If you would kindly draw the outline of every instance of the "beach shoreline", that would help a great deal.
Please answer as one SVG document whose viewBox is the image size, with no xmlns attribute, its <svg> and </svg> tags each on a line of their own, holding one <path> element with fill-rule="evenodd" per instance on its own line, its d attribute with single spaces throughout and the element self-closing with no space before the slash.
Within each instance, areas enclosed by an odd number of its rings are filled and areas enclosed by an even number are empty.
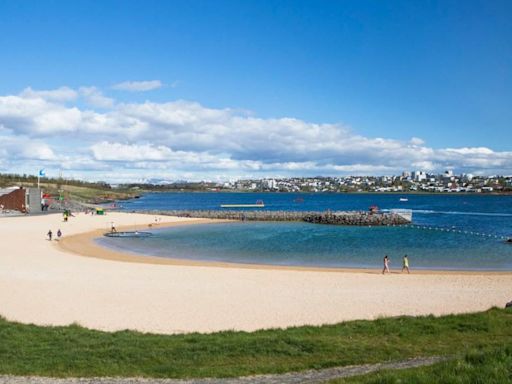
<svg viewBox="0 0 512 384">
<path fill-rule="evenodd" d="M 371 268 L 325 267 L 284 265 L 228 262 L 204 260 L 195 260 L 180 258 L 145 255 L 134 253 L 123 252 L 100 245 L 95 240 L 109 231 L 96 230 L 67 237 L 56 243 L 58 247 L 65 251 L 83 256 L 123 262 L 156 264 L 161 265 L 197 266 L 206 267 L 252 269 L 269 270 L 281 270 L 309 272 L 365 273 L 370 274 L 382 274 L 382 269 L 378 266 Z M 414 274 L 438 275 L 436 274 L 451 275 L 512 275 L 512 271 L 502 270 L 475 270 L 441 269 L 412 269 Z M 233 222 L 232 220 L 200 218 L 193 218 L 188 222 L 172 222 L 148 226 L 147 229 L 159 229 L 169 227 L 188 225 L 209 224 Z M 140 226 L 127 225 L 116 229 L 121 232 L 141 230 Z M 401 270 L 391 268 L 391 274 L 402 274 Z"/>
<path fill-rule="evenodd" d="M 323 269 L 199 262 L 153 258 L 148 262 L 148 256 L 104 254 L 111 251 L 94 243 L 94 237 L 110 230 L 113 220 L 118 230 L 133 228 L 141 230 L 158 221 L 157 227 L 204 222 L 192 219 L 118 212 L 108 212 L 107 216 L 92 216 L 81 213 L 65 222 L 59 214 L 0 218 L 0 241 L 2 248 L 0 255 L 0 315 L 9 320 L 40 325 L 67 325 L 76 323 L 88 328 L 109 331 L 128 329 L 163 334 L 198 332 L 206 333 L 229 330 L 248 331 L 271 328 L 284 328 L 294 326 L 331 324 L 350 320 L 397 316 L 440 315 L 481 311 L 494 306 L 502 306 L 512 298 L 512 273 L 415 271 L 409 275 L 398 273 L 382 276 L 379 270 Z M 63 231 L 63 240 L 49 242 L 45 237 L 48 229 Z"/>
</svg>

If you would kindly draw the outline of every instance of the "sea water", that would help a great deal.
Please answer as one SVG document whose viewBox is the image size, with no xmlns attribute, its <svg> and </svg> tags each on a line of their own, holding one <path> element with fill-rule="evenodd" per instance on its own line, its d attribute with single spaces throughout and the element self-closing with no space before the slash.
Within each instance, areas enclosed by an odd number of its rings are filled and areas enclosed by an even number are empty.
<svg viewBox="0 0 512 384">
<path fill-rule="evenodd" d="M 128 252 L 163 257 L 240 263 L 319 267 L 349 267 L 380 268 L 385 253 L 392 259 L 392 267 L 401 269 L 401 256 L 408 254 L 412 268 L 425 269 L 482 270 L 512 270 L 512 245 L 504 242 L 504 238 L 512 234 L 512 196 L 481 195 L 325 194 L 285 194 L 273 193 L 259 194 L 237 193 L 161 193 L 148 195 L 123 203 L 123 209 L 132 211 L 176 209 L 221 209 L 220 204 L 250 204 L 261 198 L 265 203 L 265 209 L 276 210 L 366 210 L 371 205 L 377 205 L 382 209 L 407 208 L 413 211 L 413 226 L 393 227 L 350 227 L 287 222 L 244 222 L 198 225 L 157 229 L 152 229 L 153 237 L 138 239 L 120 239 L 102 238 L 97 241 L 102 245 Z M 408 197 L 408 202 L 401 202 L 399 197 Z"/>
</svg>

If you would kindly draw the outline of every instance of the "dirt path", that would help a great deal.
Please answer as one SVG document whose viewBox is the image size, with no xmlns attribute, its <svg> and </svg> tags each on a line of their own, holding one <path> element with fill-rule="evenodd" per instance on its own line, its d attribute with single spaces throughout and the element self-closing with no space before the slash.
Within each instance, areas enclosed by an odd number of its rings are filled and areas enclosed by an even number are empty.
<svg viewBox="0 0 512 384">
<path fill-rule="evenodd" d="M 0 376 L 0 384 L 93 384 L 97 383 L 102 384 L 300 384 L 309 384 L 324 383 L 333 379 L 348 377 L 357 376 L 385 369 L 404 369 L 431 365 L 449 359 L 445 357 L 428 357 L 406 360 L 398 362 L 330 368 L 319 370 L 311 370 L 284 374 L 270 375 L 261 375 L 224 379 L 209 378 L 197 379 L 155 379 L 133 378 L 63 378 L 63 379 L 40 377 L 12 376 Z"/>
</svg>

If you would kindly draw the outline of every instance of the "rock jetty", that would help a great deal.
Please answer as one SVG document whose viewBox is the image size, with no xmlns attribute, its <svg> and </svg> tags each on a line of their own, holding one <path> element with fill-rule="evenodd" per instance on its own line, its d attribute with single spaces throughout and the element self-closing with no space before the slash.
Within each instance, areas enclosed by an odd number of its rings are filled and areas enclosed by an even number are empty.
<svg viewBox="0 0 512 384">
<path fill-rule="evenodd" d="M 362 226 L 377 226 L 400 225 L 410 224 L 410 221 L 400 215 L 393 213 L 373 213 L 361 211 L 350 211 L 348 212 L 344 211 L 342 212 L 308 213 L 301 219 L 305 222 L 323 224 L 339 225 Z"/>
<path fill-rule="evenodd" d="M 151 214 L 158 214 L 182 217 L 221 219 L 247 221 L 303 221 L 311 223 L 338 225 L 361 226 L 378 226 L 401 225 L 409 224 L 410 220 L 398 214 L 390 212 L 376 213 L 361 211 L 327 211 L 323 212 L 307 211 L 279 211 L 233 210 L 175 210 L 171 211 L 152 211 Z"/>
</svg>

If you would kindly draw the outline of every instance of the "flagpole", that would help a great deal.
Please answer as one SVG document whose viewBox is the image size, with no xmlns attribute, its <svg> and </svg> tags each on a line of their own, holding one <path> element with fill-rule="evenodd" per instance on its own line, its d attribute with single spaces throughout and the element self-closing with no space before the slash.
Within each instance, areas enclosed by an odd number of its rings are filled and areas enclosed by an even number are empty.
<svg viewBox="0 0 512 384">
<path fill-rule="evenodd" d="M 37 186 L 39 190 L 40 188 L 40 180 L 41 176 L 45 177 L 45 172 L 44 168 L 42 169 L 40 169 L 38 173 L 38 182 Z"/>
</svg>

